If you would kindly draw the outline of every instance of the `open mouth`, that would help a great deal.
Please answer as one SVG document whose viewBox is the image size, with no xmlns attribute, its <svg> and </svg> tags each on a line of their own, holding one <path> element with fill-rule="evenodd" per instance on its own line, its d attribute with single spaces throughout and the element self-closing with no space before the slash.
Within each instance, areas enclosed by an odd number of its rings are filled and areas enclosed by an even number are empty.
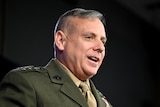
<svg viewBox="0 0 160 107">
<path fill-rule="evenodd" d="M 99 60 L 99 58 L 93 56 L 89 56 L 88 59 L 93 60 L 91 61 L 98 62 Z"/>
</svg>

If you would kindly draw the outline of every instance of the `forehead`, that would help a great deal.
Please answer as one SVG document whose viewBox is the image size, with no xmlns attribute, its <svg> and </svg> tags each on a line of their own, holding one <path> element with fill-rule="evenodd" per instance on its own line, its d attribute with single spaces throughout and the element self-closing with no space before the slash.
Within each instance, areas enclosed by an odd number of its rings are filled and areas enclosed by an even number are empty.
<svg viewBox="0 0 160 107">
<path fill-rule="evenodd" d="M 100 35 L 105 37 L 106 35 L 105 28 L 102 22 L 97 18 L 81 18 L 75 17 L 77 18 L 71 18 L 70 23 L 71 24 L 72 22 L 75 31 L 78 32 L 79 30 L 80 33 L 84 32 L 93 33 L 97 35 Z"/>
</svg>

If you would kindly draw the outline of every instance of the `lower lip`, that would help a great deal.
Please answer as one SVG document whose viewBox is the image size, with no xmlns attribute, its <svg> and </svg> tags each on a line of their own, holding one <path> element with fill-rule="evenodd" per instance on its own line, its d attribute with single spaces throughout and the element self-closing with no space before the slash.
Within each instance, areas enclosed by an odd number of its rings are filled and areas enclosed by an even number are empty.
<svg viewBox="0 0 160 107">
<path fill-rule="evenodd" d="M 98 61 L 96 62 L 92 60 L 88 59 L 91 66 L 93 67 L 97 67 L 98 63 Z"/>
</svg>

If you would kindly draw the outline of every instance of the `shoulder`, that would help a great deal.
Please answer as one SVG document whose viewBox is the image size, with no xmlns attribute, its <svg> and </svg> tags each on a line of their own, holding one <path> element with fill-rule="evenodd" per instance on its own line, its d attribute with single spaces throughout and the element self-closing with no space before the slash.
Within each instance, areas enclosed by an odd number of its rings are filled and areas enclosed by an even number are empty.
<svg viewBox="0 0 160 107">
<path fill-rule="evenodd" d="M 13 85 L 17 87 L 28 86 L 33 86 L 31 87 L 39 85 L 39 87 L 42 82 L 40 82 L 38 81 L 43 81 L 45 83 L 47 81 L 49 81 L 48 73 L 46 72 L 45 68 L 41 67 L 29 66 L 24 66 L 22 67 L 18 67 L 8 72 L 3 78 L 0 84 L 0 87 L 8 86 L 12 84 Z"/>
<path fill-rule="evenodd" d="M 45 69 L 42 67 L 38 67 L 31 65 L 30 66 L 26 66 L 18 67 L 10 71 L 13 72 L 30 72 L 33 71 L 31 72 L 36 71 L 43 71 Z"/>
<path fill-rule="evenodd" d="M 26 66 L 18 67 L 14 69 L 12 69 L 9 73 L 9 74 L 12 73 L 23 73 L 21 74 L 30 73 L 41 73 L 45 72 L 45 68 L 40 66 L 39 67 L 31 65 L 30 66 Z"/>
<path fill-rule="evenodd" d="M 43 67 L 29 66 L 21 66 L 23 67 L 18 67 L 14 69 L 13 69 L 7 73 L 4 77 L 4 79 L 10 79 L 15 78 L 13 79 L 20 78 L 29 77 L 29 78 L 33 76 L 36 76 L 38 74 L 45 74 L 45 68 Z"/>
</svg>

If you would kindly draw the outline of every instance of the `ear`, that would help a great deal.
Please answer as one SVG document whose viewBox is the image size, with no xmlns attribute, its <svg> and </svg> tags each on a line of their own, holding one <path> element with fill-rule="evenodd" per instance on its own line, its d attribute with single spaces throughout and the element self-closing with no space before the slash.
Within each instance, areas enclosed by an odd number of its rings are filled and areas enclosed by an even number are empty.
<svg viewBox="0 0 160 107">
<path fill-rule="evenodd" d="M 64 50 L 64 46 L 66 37 L 64 33 L 61 31 L 57 31 L 55 35 L 55 44 L 59 50 L 62 50 L 60 51 Z"/>
</svg>

